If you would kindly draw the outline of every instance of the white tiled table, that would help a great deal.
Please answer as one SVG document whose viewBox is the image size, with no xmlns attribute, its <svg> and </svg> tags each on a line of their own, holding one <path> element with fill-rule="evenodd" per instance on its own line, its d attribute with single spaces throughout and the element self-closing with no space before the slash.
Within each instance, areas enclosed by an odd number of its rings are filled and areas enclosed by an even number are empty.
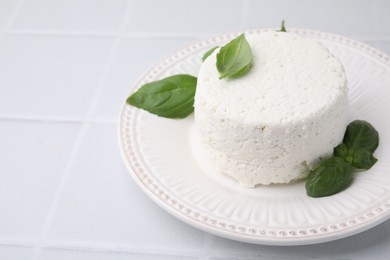
<svg viewBox="0 0 390 260">
<path fill-rule="evenodd" d="M 320 258 L 343 259 L 387 259 L 390 252 L 390 225 L 389 221 L 361 234 L 337 241 L 317 245 L 293 247 L 274 247 L 245 244 L 216 237 L 197 230 L 177 220 L 149 200 L 134 183 L 125 169 L 119 154 L 116 138 L 116 124 L 120 108 L 136 79 L 159 60 L 179 48 L 216 34 L 252 28 L 278 26 L 282 18 L 286 19 L 288 26 L 328 31 L 363 41 L 390 54 L 390 1 L 383 0 L 369 1 L 326 0 L 320 1 L 302 0 L 294 1 L 280 0 L 242 1 L 206 0 L 197 1 L 171 0 L 156 1 L 150 0 L 64 0 L 60 1 L 42 0 L 0 0 L 0 259 L 303 259 Z"/>
</svg>

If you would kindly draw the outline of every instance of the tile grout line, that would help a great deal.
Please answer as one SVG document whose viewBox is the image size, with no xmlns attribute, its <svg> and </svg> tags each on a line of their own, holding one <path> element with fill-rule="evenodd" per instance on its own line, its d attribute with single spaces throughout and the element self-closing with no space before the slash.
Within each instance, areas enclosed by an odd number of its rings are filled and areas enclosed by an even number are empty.
<svg viewBox="0 0 390 260">
<path fill-rule="evenodd" d="M 68 36 L 101 37 L 111 37 L 134 38 L 159 38 L 163 37 L 168 38 L 197 38 L 211 37 L 215 35 L 215 33 L 188 33 L 160 32 L 103 32 L 81 31 L 80 32 L 74 31 L 59 31 L 45 30 L 41 31 L 35 30 L 24 30 L 0 29 L 0 33 L 1 32 L 5 34 L 16 35 L 25 35 L 48 36 Z"/>
<path fill-rule="evenodd" d="M 204 260 L 211 259 L 214 257 L 219 258 L 232 257 L 232 255 L 221 252 L 211 252 L 209 251 L 205 252 L 194 250 L 178 250 L 172 249 L 168 250 L 164 250 L 153 248 L 141 247 L 131 247 L 124 245 L 119 246 L 108 243 L 96 243 L 98 244 L 91 243 L 82 245 L 78 243 L 59 243 L 53 242 L 46 245 L 46 248 L 54 250 L 72 251 L 94 253 L 113 253 L 115 254 L 120 253 L 136 255 L 159 256 L 193 257 Z M 257 259 L 259 255 L 255 254 L 249 255 L 245 255 L 238 253 L 233 255 L 238 258 L 246 257 Z M 27 243 L 27 242 L 22 245 L 14 243 L 8 243 L 7 241 L 4 245 L 16 246 L 31 247 L 31 243 Z M 207 240 L 211 243 L 213 239 L 213 235 L 208 234 L 211 236 Z M 307 259 L 313 259 L 315 258 L 309 257 L 304 258 Z M 0 241 L 0 245 L 4 244 Z"/>
<path fill-rule="evenodd" d="M 196 256 L 201 257 L 203 253 L 196 250 L 181 249 L 183 250 L 171 249 L 151 248 L 147 246 L 145 247 L 130 246 L 122 244 L 123 245 L 118 245 L 114 243 L 87 243 L 83 244 L 79 242 L 73 242 L 68 243 L 60 242 L 51 242 L 46 244 L 45 248 L 51 249 L 64 250 L 82 251 L 87 252 L 94 252 L 117 253 L 139 254 L 141 255 L 145 254 L 154 255 L 164 255 L 187 256 Z"/>
<path fill-rule="evenodd" d="M 1 29 L 0 27 L 0 32 L 4 34 L 1 34 L 0 36 L 0 42 L 5 38 L 6 32 L 8 29 L 12 24 L 15 20 L 21 8 L 22 4 L 24 0 L 19 0 L 15 5 L 13 10 L 7 21 Z"/>
<path fill-rule="evenodd" d="M 86 118 L 87 120 L 92 116 L 94 111 L 95 111 L 101 96 L 103 90 L 104 84 L 106 82 L 110 68 L 112 67 L 117 51 L 122 40 L 122 36 L 121 32 L 123 32 L 129 20 L 131 11 L 132 9 L 132 1 L 129 1 L 126 12 L 123 19 L 122 23 L 119 29 L 119 33 L 117 37 L 115 38 L 111 48 L 107 62 L 105 67 L 104 68 L 100 78 L 97 84 L 97 86 L 93 96 L 89 107 L 87 111 Z"/>
<path fill-rule="evenodd" d="M 14 7 L 14 9 L 11 14 L 6 23 L 3 27 L 3 30 L 8 30 L 8 29 L 12 24 L 15 20 L 21 8 L 22 4 L 25 1 L 23 0 L 18 0 Z"/>
<path fill-rule="evenodd" d="M 44 31 L 22 30 L 18 30 L 0 29 L 0 33 L 3 33 L 3 35 L 19 35 L 23 36 L 27 35 L 38 36 L 50 36 L 55 37 L 59 36 L 70 37 L 106 37 L 110 38 L 114 37 L 127 38 L 165 38 L 172 39 L 170 38 L 183 39 L 203 39 L 212 37 L 219 34 L 229 33 L 228 32 L 210 33 L 180 33 L 158 32 L 124 32 L 120 33 L 114 32 L 93 32 L 83 31 L 79 32 L 69 31 Z M 344 36 L 343 34 L 339 34 L 345 37 L 349 37 L 354 39 L 361 40 L 373 41 L 377 40 L 386 41 L 390 41 L 390 36 L 384 35 L 378 35 L 374 36 L 366 35 L 360 35 Z M 245 15 L 246 11 L 244 6 L 241 11 L 242 15 L 241 22 L 244 28 L 245 22 Z M 371 14 L 377 11 L 375 10 L 371 10 Z M 374 2 L 372 6 L 376 6 Z M 373 7 L 370 9 L 374 9 L 377 7 Z M 254 28 L 246 28 L 249 29 L 256 29 Z M 372 19 L 375 20 L 376 16 Z"/>
<path fill-rule="evenodd" d="M 87 112 L 85 119 L 82 124 L 80 131 L 75 142 L 68 162 L 66 166 L 62 176 L 56 192 L 51 204 L 49 211 L 45 220 L 38 239 L 33 249 L 32 255 L 32 259 L 38 259 L 42 249 L 45 245 L 46 239 L 51 225 L 53 220 L 55 211 L 57 207 L 58 202 L 64 190 L 66 184 L 69 178 L 70 170 L 74 163 L 76 158 L 83 139 L 85 135 L 88 128 L 87 122 L 93 113 L 97 105 L 102 90 L 108 74 L 110 69 L 111 68 L 121 40 L 121 34 L 119 34 L 114 40 L 111 47 L 106 63 L 100 76 L 92 99 Z M 119 32 L 122 32 L 127 24 L 131 10 L 132 5 L 132 1 L 129 1 L 126 12 L 119 30 Z"/>
<path fill-rule="evenodd" d="M 0 246 L 6 246 L 27 247 L 32 248 L 34 245 L 34 240 L 30 239 L 32 240 L 14 239 L 6 239 L 0 238 Z"/>
<path fill-rule="evenodd" d="M 51 224 L 53 219 L 55 209 L 69 176 L 70 170 L 73 165 L 80 146 L 83 138 L 86 132 L 87 128 L 86 124 L 83 123 L 80 131 L 77 137 L 72 150 L 71 154 L 63 172 L 63 176 L 61 177 L 60 182 L 56 191 L 42 228 L 32 252 L 32 259 L 38 259 L 38 257 L 44 244 L 44 241 L 48 233 Z"/>
<path fill-rule="evenodd" d="M 6 34 L 13 35 L 17 35 L 25 36 L 23 35 L 45 36 L 54 36 L 52 37 L 61 36 L 67 36 L 74 37 L 72 36 L 97 37 L 117 37 L 121 35 L 117 32 L 107 32 L 79 31 L 60 31 L 46 30 L 16 29 L 3 29 L 2 32 Z"/>
<path fill-rule="evenodd" d="M 42 116 L 37 116 L 33 115 L 29 116 L 17 115 L 0 115 L 0 121 L 11 122 L 16 122 L 23 121 L 39 123 L 74 123 L 72 124 L 79 123 L 83 123 L 83 122 L 95 124 L 112 124 L 117 123 L 117 119 L 109 118 L 94 118 L 86 119 L 82 117 L 64 117 Z"/>
</svg>

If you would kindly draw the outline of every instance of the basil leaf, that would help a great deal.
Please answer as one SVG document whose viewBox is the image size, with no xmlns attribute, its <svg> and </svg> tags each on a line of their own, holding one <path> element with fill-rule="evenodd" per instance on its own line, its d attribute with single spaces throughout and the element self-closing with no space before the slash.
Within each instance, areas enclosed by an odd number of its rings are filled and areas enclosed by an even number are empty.
<svg viewBox="0 0 390 260">
<path fill-rule="evenodd" d="M 287 32 L 285 26 L 285 20 L 282 20 L 281 25 L 281 30 L 280 28 L 279 32 Z"/>
<path fill-rule="evenodd" d="M 252 51 L 243 33 L 241 35 L 234 39 L 224 46 L 221 49 L 217 55 L 217 61 L 216 65 L 218 70 L 220 74 L 220 79 L 227 77 L 236 78 L 241 76 L 245 74 L 249 71 L 252 66 Z"/>
<path fill-rule="evenodd" d="M 367 170 L 371 168 L 377 161 L 377 160 L 370 151 L 368 151 L 364 149 L 348 149 L 345 144 L 341 144 L 335 148 L 334 151 L 334 155 L 343 159 L 357 169 L 365 169 Z"/>
<path fill-rule="evenodd" d="M 162 117 L 173 118 L 183 118 L 192 113 L 194 109 L 193 105 L 197 82 L 197 78 L 190 75 L 183 74 L 179 74 L 160 80 L 145 84 L 128 98 L 126 101 L 129 104 L 147 111 Z"/>
<path fill-rule="evenodd" d="M 349 149 L 347 154 L 346 161 L 348 162 L 354 167 L 358 169 L 363 169 L 367 170 L 371 168 L 377 161 L 377 160 L 373 155 L 372 153 L 366 150 L 362 149 L 358 149 L 354 150 L 355 149 Z"/>
<path fill-rule="evenodd" d="M 352 176 L 353 168 L 360 169 L 369 169 L 378 161 L 373 155 L 373 153 L 379 145 L 379 137 L 378 133 L 372 125 L 365 121 L 361 120 L 355 120 L 348 125 L 342 144 L 338 145 L 334 150 L 334 156 L 323 162 L 313 171 L 309 175 L 306 184 L 306 191 L 309 196 L 314 197 L 320 197 L 332 195 L 344 189 L 350 183 Z"/>
<path fill-rule="evenodd" d="M 348 151 L 348 149 L 344 143 L 343 143 L 339 145 L 335 148 L 334 149 L 334 156 L 335 156 L 345 159 L 347 155 Z"/>
<path fill-rule="evenodd" d="M 341 191 L 345 189 L 350 183 L 352 179 L 352 173 L 353 169 L 351 165 L 346 162 L 341 158 L 337 157 L 332 157 L 322 162 L 315 170 L 312 170 L 307 179 L 305 187 L 307 195 L 311 197 L 322 197 L 332 195 Z"/>
<path fill-rule="evenodd" d="M 368 151 L 372 153 L 375 151 L 379 144 L 379 135 L 375 128 L 369 123 L 365 121 L 361 120 L 355 120 L 348 125 L 343 141 L 348 149 L 363 149 Z"/>
<path fill-rule="evenodd" d="M 216 46 L 212 48 L 205 53 L 202 58 L 202 62 L 204 62 L 207 58 L 208 57 L 218 48 L 220 47 L 218 46 Z"/>
</svg>

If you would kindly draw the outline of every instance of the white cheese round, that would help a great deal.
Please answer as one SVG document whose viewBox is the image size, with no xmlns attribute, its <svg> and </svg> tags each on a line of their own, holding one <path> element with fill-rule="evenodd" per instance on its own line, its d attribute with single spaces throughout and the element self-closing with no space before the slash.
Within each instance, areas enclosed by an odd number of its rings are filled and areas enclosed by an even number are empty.
<svg viewBox="0 0 390 260">
<path fill-rule="evenodd" d="M 311 39 L 301 37 L 295 34 L 282 32 L 267 32 L 256 35 L 247 35 L 246 37 L 251 47 L 253 56 L 253 67 L 247 74 L 235 79 L 224 78 L 220 80 L 216 65 L 216 51 L 206 59 L 200 69 L 195 100 L 195 122 L 205 148 L 216 165 L 221 171 L 237 180 L 242 186 L 253 187 L 257 184 L 285 183 L 306 177 L 320 159 L 331 155 L 334 147 L 341 143 L 347 124 L 348 89 L 346 77 L 342 64 L 329 50 L 319 43 Z"/>
</svg>

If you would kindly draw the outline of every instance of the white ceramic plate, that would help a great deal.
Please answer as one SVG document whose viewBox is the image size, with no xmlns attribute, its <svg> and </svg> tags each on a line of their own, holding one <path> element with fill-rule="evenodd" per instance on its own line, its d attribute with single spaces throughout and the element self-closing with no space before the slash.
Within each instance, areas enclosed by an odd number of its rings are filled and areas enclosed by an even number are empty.
<svg viewBox="0 0 390 260">
<path fill-rule="evenodd" d="M 204 231 L 230 239 L 259 244 L 278 245 L 298 245 L 324 242 L 348 236 L 368 229 L 390 218 L 390 126 L 387 113 L 390 109 L 390 57 L 362 43 L 339 36 L 321 32 L 295 29 L 290 31 L 308 37 L 314 38 L 326 45 L 344 64 L 349 82 L 350 90 L 350 119 L 363 119 L 372 123 L 380 133 L 380 145 L 375 154 L 379 161 L 371 170 L 355 174 L 353 184 L 346 190 L 333 196 L 314 199 L 305 195 L 304 182 L 287 185 L 277 185 L 252 189 L 241 188 L 232 179 L 219 173 L 204 156 L 194 129 L 193 116 L 180 120 L 176 120 L 161 118 L 130 106 L 124 105 L 120 116 L 119 127 L 119 142 L 124 162 L 136 182 L 145 193 L 160 206 L 181 220 Z M 133 91 L 145 83 L 175 74 L 184 73 L 196 75 L 201 64 L 201 56 L 211 47 L 223 44 L 239 34 L 228 34 L 197 43 L 177 52 L 157 65 L 136 84 Z M 257 34 L 271 29 L 249 30 L 246 34 Z"/>
</svg>

